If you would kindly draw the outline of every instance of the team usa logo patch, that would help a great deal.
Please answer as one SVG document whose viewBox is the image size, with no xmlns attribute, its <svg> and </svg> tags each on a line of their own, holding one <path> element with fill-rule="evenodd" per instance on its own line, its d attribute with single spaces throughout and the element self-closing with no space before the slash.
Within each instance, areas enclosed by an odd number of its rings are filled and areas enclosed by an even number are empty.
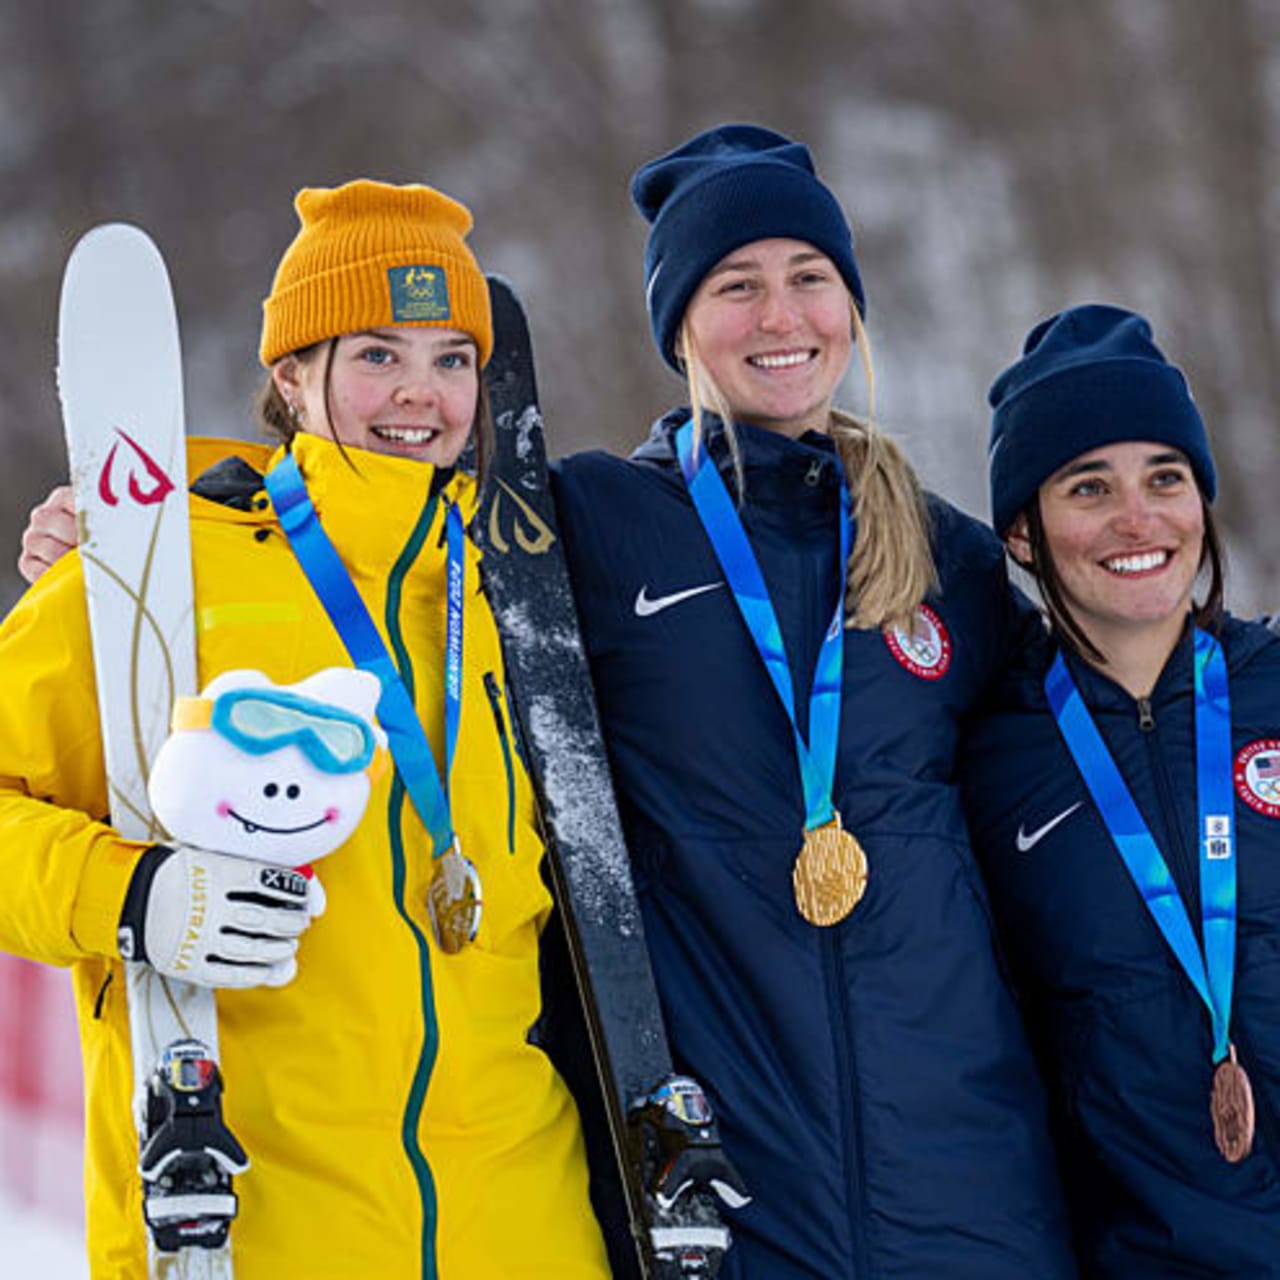
<svg viewBox="0 0 1280 1280">
<path fill-rule="evenodd" d="M 914 675 L 927 680 L 939 680 L 949 669 L 952 652 L 951 640 L 943 622 L 934 610 L 927 605 L 922 604 L 917 607 L 911 633 L 898 627 L 884 629 L 883 634 L 887 645 L 898 662 Z"/>
<path fill-rule="evenodd" d="M 1237 794 L 1253 810 L 1271 818 L 1280 818 L 1280 739 L 1267 738 L 1255 741 L 1242 748 L 1235 758 L 1233 773 Z"/>
</svg>

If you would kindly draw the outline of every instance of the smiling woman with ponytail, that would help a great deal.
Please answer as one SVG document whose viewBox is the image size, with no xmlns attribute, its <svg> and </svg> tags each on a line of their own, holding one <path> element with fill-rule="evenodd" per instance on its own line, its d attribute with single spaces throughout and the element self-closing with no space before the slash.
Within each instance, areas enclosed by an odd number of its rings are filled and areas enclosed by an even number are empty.
<svg viewBox="0 0 1280 1280">
<path fill-rule="evenodd" d="M 755 1199 L 731 1217 L 735 1238 L 721 1274 L 727 1280 L 907 1276 L 946 1280 L 1063 1280 L 1073 1274 L 1038 1080 L 992 941 L 984 892 L 969 850 L 954 777 L 960 720 L 986 690 L 1025 621 L 1009 590 L 999 545 L 982 526 L 922 490 L 902 450 L 873 424 L 865 297 L 848 221 L 802 145 L 756 125 L 723 125 L 640 168 L 632 192 L 650 227 L 645 269 L 648 306 L 659 353 L 684 379 L 688 402 L 665 415 L 630 460 L 589 453 L 561 464 L 558 506 L 644 913 L 645 928 L 678 1062 L 708 1087 L 726 1147 Z M 832 403 L 856 346 L 867 382 L 868 413 L 854 417 Z"/>
</svg>

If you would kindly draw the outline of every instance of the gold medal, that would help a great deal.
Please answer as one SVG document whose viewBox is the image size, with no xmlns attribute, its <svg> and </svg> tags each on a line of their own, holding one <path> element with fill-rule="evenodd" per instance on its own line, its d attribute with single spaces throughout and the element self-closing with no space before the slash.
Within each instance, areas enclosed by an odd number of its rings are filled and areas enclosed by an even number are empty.
<svg viewBox="0 0 1280 1280">
<path fill-rule="evenodd" d="M 1210 1107 L 1213 1125 L 1215 1143 L 1223 1158 L 1231 1163 L 1238 1163 L 1250 1153 L 1254 1136 L 1255 1112 L 1252 1090 L 1247 1074 L 1237 1061 L 1235 1047 L 1230 1045 L 1228 1058 L 1219 1063 L 1214 1072 Z"/>
<path fill-rule="evenodd" d="M 803 844 L 793 869 L 793 887 L 798 909 L 807 922 L 820 926 L 830 926 L 845 918 L 863 897 L 868 877 L 868 861 L 864 850 L 856 838 L 842 828 L 839 813 L 835 813 L 830 823 L 805 831 Z"/>
<path fill-rule="evenodd" d="M 445 954 L 456 954 L 476 938 L 482 910 L 481 882 L 476 867 L 461 851 L 456 839 L 453 846 L 438 860 L 428 893 L 428 909 L 435 940 Z"/>
</svg>

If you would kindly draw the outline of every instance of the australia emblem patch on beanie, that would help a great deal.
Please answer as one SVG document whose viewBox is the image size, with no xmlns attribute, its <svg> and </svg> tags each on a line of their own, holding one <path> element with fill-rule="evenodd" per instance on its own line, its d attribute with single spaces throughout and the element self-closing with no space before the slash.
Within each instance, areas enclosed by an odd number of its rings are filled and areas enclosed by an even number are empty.
<svg viewBox="0 0 1280 1280">
<path fill-rule="evenodd" d="M 387 273 L 390 288 L 392 319 L 393 323 L 438 322 L 449 320 L 451 315 L 447 277 L 444 269 L 436 265 L 412 265 L 389 268 Z"/>
</svg>

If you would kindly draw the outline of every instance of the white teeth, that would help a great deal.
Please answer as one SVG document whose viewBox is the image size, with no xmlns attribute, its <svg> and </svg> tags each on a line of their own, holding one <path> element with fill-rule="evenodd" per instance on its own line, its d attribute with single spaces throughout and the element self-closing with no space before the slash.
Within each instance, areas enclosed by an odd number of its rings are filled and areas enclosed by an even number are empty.
<svg viewBox="0 0 1280 1280">
<path fill-rule="evenodd" d="M 384 439 L 395 442 L 413 445 L 425 444 L 430 442 L 439 434 L 436 430 L 424 428 L 399 428 L 384 426 L 377 426 L 373 428 L 375 434 Z"/>
<path fill-rule="evenodd" d="M 807 363 L 811 358 L 811 352 L 807 351 L 773 355 L 761 355 L 749 357 L 749 362 L 755 366 L 770 369 L 791 367 Z"/>
<path fill-rule="evenodd" d="M 1138 555 L 1117 557 L 1103 562 L 1105 568 L 1112 572 L 1121 573 L 1140 573 L 1162 566 L 1171 557 L 1167 551 L 1155 551 Z"/>
</svg>

